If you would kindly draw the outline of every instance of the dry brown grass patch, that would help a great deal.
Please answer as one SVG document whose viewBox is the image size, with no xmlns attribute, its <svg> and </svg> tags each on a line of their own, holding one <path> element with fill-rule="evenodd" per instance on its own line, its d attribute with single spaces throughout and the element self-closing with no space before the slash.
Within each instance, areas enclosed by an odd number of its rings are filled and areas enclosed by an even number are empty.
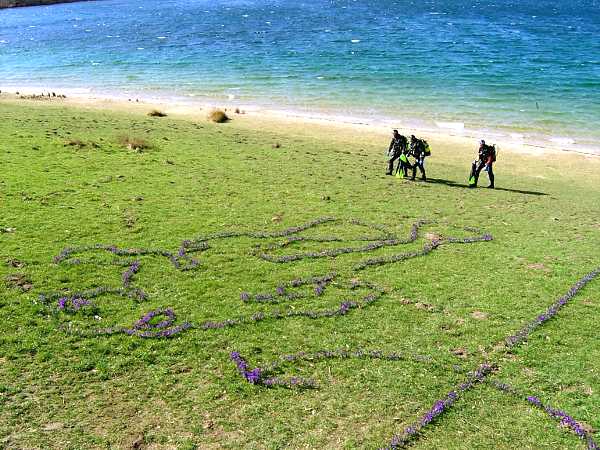
<svg viewBox="0 0 600 450">
<path fill-rule="evenodd" d="M 75 147 L 79 149 L 85 148 L 87 144 L 83 141 L 79 139 L 71 139 L 65 142 L 65 146 L 70 146 Z"/>
<path fill-rule="evenodd" d="M 224 111 L 217 109 L 213 109 L 215 110 L 210 111 L 208 115 L 208 119 L 213 122 L 218 123 L 224 123 L 229 121 L 230 120 L 226 113 Z"/>
<path fill-rule="evenodd" d="M 145 139 L 140 137 L 127 135 L 123 135 L 118 138 L 119 144 L 123 146 L 129 150 L 132 150 L 138 152 L 142 152 L 145 150 L 151 149 L 152 145 Z"/>
<path fill-rule="evenodd" d="M 151 111 L 147 114 L 147 115 L 151 117 L 166 117 L 167 115 L 165 112 L 155 109 Z"/>
</svg>

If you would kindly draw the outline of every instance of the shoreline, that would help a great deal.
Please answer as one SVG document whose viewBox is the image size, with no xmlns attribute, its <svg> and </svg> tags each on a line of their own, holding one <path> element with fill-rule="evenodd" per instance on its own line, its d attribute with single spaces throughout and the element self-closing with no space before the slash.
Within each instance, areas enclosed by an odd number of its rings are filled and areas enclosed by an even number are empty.
<svg viewBox="0 0 600 450">
<path fill-rule="evenodd" d="M 91 0 L 4 0 L 0 0 L 0 9 L 17 8 L 37 6 L 44 6 L 57 4 L 64 3 L 71 3 L 85 1 L 93 1 Z"/>
<path fill-rule="evenodd" d="M 401 119 L 384 118 L 377 120 L 329 112 L 313 111 L 303 111 L 283 108 L 278 109 L 252 104 L 247 104 L 235 99 L 222 100 L 216 99 L 203 99 L 191 97 L 158 95 L 159 94 L 129 95 L 125 93 L 117 93 L 100 95 L 89 89 L 76 88 L 68 89 L 45 87 L 19 87 L 11 86 L 7 88 L 0 86 L 0 101 L 25 102 L 49 103 L 87 108 L 140 113 L 144 114 L 153 109 L 159 109 L 171 116 L 185 118 L 192 120 L 206 120 L 207 113 L 213 109 L 224 109 L 233 120 L 248 124 L 253 122 L 257 126 L 264 126 L 268 124 L 275 127 L 286 124 L 296 126 L 309 125 L 340 130 L 348 130 L 383 137 L 389 136 L 392 129 L 397 128 L 404 135 L 414 134 L 430 140 L 456 144 L 475 148 L 481 138 L 498 145 L 499 150 L 536 156 L 542 156 L 549 153 L 562 154 L 570 153 L 588 157 L 600 157 L 600 149 L 572 146 L 566 147 L 558 142 L 553 146 L 549 136 L 547 142 L 527 142 L 514 136 L 508 138 L 499 132 L 469 130 L 462 128 L 460 123 L 438 123 L 436 128 L 429 126 L 411 123 Z M 21 96 L 40 96 L 44 94 L 46 98 L 21 98 Z M 232 113 L 237 109 L 241 113 Z M 51 97 L 54 92 L 58 97 Z"/>
</svg>

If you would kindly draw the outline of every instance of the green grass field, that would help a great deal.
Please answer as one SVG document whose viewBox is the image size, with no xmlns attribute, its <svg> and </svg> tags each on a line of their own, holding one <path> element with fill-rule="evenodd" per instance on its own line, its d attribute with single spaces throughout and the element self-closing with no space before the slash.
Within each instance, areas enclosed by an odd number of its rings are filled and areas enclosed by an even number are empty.
<svg viewBox="0 0 600 450">
<path fill-rule="evenodd" d="M 407 444 L 416 449 L 494 448 L 586 449 L 587 441 L 525 399 L 530 395 L 576 419 L 590 439 L 600 440 L 600 352 L 597 335 L 600 312 L 600 278 L 585 286 L 557 315 L 534 330 L 524 343 L 508 349 L 504 341 L 544 312 L 578 280 L 600 266 L 600 160 L 572 154 L 538 157 L 502 152 L 496 167 L 497 190 L 464 188 L 473 150 L 431 139 L 433 154 L 427 166 L 430 183 L 410 182 L 384 176 L 387 137 L 331 131 L 321 126 L 265 125 L 239 117 L 224 125 L 179 118 L 152 118 L 139 114 L 3 101 L 0 105 L 0 440 L 3 449 L 384 448 L 481 366 L 489 363 L 492 373 L 459 395 L 454 404 L 428 424 Z M 281 361 L 268 375 L 289 381 L 293 377 L 315 380 L 316 388 L 252 385 L 239 374 L 229 355 L 238 351 L 253 369 Z M 331 256 L 274 263 L 263 258 L 349 248 L 408 237 L 413 222 L 428 219 L 414 242 Z M 403 354 L 398 360 L 361 357 L 280 359 L 285 354 L 360 350 Z M 77 309 L 71 294 L 101 287 L 123 288 L 123 273 L 136 260 L 140 268 L 128 281 L 128 288 L 89 299 Z M 83 251 L 52 262 L 64 249 L 100 244 L 125 249 L 156 249 L 164 254 L 125 255 L 101 249 Z M 439 241 L 444 243 L 426 255 L 358 269 L 362 261 L 418 251 Z M 312 284 L 293 288 L 285 285 L 295 279 L 323 276 L 333 272 L 337 275 L 318 296 Z M 134 326 L 143 315 L 159 308 L 173 308 L 174 324 L 162 323 L 164 315 Z M 119 145 L 124 135 L 146 140 L 152 147 L 139 153 Z M 186 322 L 194 325 L 168 338 L 142 338 L 143 333 L 171 329 Z M 284 236 L 277 232 L 326 217 L 338 219 Z M 447 237 L 465 238 L 486 232 L 494 236 L 492 241 L 448 244 Z M 247 318 L 262 312 L 267 318 L 211 329 L 206 323 Z M 241 301 L 241 293 L 271 293 L 263 302 Z M 511 395 L 494 388 L 494 381 L 510 384 L 520 394 Z M 190 263 L 193 257 L 200 262 L 193 270 L 179 270 L 172 261 Z M 329 310 L 329 317 L 281 316 Z M 383 294 L 375 302 L 363 302 L 364 297 L 380 288 Z M 282 285 L 299 298 L 286 298 L 275 290 Z M 148 295 L 142 300 L 126 295 L 138 288 Z M 246 232 L 232 236 L 213 236 L 224 231 Z M 208 248 L 194 251 L 193 243 L 205 243 Z M 61 310 L 58 298 L 65 296 L 68 304 Z M 354 302 L 345 315 L 341 303 Z M 114 334 L 97 333 L 111 327 Z"/>
</svg>

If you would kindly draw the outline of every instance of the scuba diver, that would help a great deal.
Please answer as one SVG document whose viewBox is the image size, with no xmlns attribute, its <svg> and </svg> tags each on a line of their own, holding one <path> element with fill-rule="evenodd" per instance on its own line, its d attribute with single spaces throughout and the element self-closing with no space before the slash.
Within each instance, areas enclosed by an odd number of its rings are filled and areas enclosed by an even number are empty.
<svg viewBox="0 0 600 450">
<path fill-rule="evenodd" d="M 407 138 L 399 133 L 397 129 L 393 129 L 393 136 L 388 149 L 388 155 L 389 159 L 388 168 L 386 175 L 392 175 L 394 167 L 394 162 L 399 159 L 400 159 L 396 173 L 401 169 L 401 167 L 404 163 L 403 159 L 407 159 L 406 157 L 402 158 L 402 156 L 406 153 L 408 145 Z M 404 169 L 404 173 L 406 173 L 406 169 Z"/>
<path fill-rule="evenodd" d="M 410 154 L 415 158 L 415 162 L 412 166 L 412 176 L 411 180 L 415 180 L 417 168 L 419 168 L 422 175 L 421 179 L 424 181 L 427 181 L 424 165 L 425 157 L 430 156 L 431 152 L 430 151 L 429 146 L 425 140 L 416 138 L 414 135 L 411 135 L 410 148 Z"/>
<path fill-rule="evenodd" d="M 496 149 L 495 145 L 487 145 L 484 140 L 481 140 L 478 152 L 478 160 L 473 161 L 469 180 L 469 187 L 473 188 L 477 187 L 479 176 L 482 169 L 487 171 L 490 183 L 487 188 L 494 189 L 494 181 L 493 164 L 496 160 Z"/>
</svg>

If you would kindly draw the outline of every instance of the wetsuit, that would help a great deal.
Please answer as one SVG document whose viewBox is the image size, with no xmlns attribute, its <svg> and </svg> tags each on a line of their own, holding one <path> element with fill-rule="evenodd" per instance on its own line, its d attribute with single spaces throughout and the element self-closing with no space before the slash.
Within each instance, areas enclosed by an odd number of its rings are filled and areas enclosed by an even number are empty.
<svg viewBox="0 0 600 450">
<path fill-rule="evenodd" d="M 494 188 L 494 181 L 493 164 L 496 158 L 495 155 L 496 154 L 495 147 L 490 145 L 482 144 L 479 149 L 479 153 L 478 160 L 474 161 L 472 165 L 472 177 L 474 177 L 474 184 L 471 184 L 472 187 L 476 187 L 480 173 L 484 167 L 488 174 L 490 183 L 489 188 Z"/>
<path fill-rule="evenodd" d="M 415 158 L 415 162 L 412 166 L 412 180 L 415 180 L 418 167 L 422 175 L 422 180 L 426 182 L 426 175 L 424 166 L 425 154 L 425 146 L 422 140 L 418 139 L 411 139 L 410 154 Z"/>
<path fill-rule="evenodd" d="M 393 137 L 388 150 L 388 156 L 390 157 L 388 165 L 388 169 L 387 174 L 392 176 L 395 161 L 399 159 L 402 154 L 406 151 L 407 145 L 407 140 L 405 136 L 398 134 L 397 136 Z M 402 163 L 404 162 L 400 161 L 399 165 L 397 170 L 399 170 Z"/>
</svg>

